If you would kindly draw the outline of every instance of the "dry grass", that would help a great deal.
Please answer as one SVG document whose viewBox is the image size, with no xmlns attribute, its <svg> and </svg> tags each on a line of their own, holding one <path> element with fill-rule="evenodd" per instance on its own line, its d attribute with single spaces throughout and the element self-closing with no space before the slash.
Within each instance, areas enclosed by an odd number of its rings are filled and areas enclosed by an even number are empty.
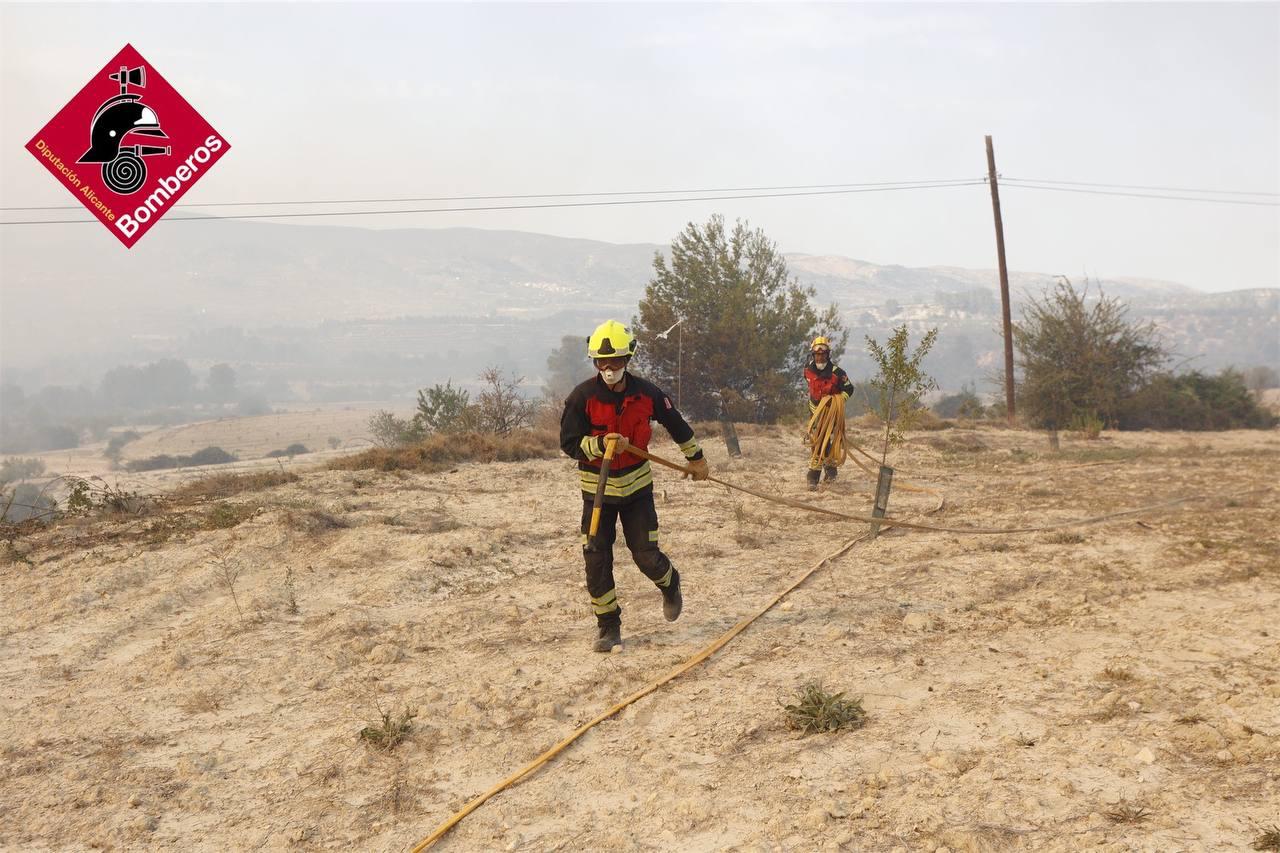
<svg viewBox="0 0 1280 853">
<path fill-rule="evenodd" d="M 1050 534 L 1044 537 L 1043 541 L 1048 544 L 1067 545 L 1081 544 L 1087 540 L 1083 534 L 1067 531 Z"/>
<path fill-rule="evenodd" d="M 291 472 L 269 470 L 258 473 L 232 474 L 217 474 L 184 484 L 173 491 L 173 497 L 181 499 L 224 498 L 248 491 L 258 491 L 300 481 L 300 476 Z"/>
<path fill-rule="evenodd" d="M 1114 823 L 1131 825 L 1143 822 L 1151 816 L 1151 812 L 1144 807 L 1131 805 L 1122 801 L 1119 805 L 1112 809 L 1103 812 L 1104 816 Z"/>
<path fill-rule="evenodd" d="M 1099 680 L 1109 681 L 1117 684 L 1134 682 L 1136 679 L 1131 671 L 1125 668 L 1121 667 L 1108 666 L 1098 673 L 1096 677 Z"/>
<path fill-rule="evenodd" d="M 198 690 L 183 699 L 179 706 L 186 714 L 191 715 L 215 712 L 221 708 L 221 699 L 214 692 L 207 690 Z"/>
<path fill-rule="evenodd" d="M 219 502 L 205 513 L 203 526 L 208 529 L 228 529 L 236 526 L 252 517 L 257 512 L 257 506 L 250 504 L 236 504 Z"/>
<path fill-rule="evenodd" d="M 432 472 L 446 469 L 463 462 L 487 462 L 553 458 L 560 453 L 558 436 L 550 430 L 520 431 L 507 436 L 468 433 L 458 434 L 438 434 L 416 444 L 391 448 L 376 448 L 330 462 L 330 468 L 337 470 L 362 470 L 369 469 L 385 471 L 406 470 Z"/>
<path fill-rule="evenodd" d="M 291 509 L 286 512 L 283 520 L 286 527 L 294 531 L 310 535 L 314 535 L 340 529 L 345 529 L 351 526 L 349 522 L 338 516 L 317 508 L 308 508 L 304 509 Z"/>
</svg>

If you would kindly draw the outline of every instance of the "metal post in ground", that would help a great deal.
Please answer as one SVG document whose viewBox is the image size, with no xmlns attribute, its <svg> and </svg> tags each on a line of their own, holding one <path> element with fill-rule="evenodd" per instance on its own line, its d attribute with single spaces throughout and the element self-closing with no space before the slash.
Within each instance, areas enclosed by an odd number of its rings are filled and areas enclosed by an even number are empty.
<svg viewBox="0 0 1280 853">
<path fill-rule="evenodd" d="M 880 466 L 874 506 L 872 516 L 876 518 L 884 518 L 886 514 L 894 468 L 887 466 Z M 871 523 L 871 537 L 873 541 L 878 535 L 880 525 L 876 523 Z"/>
</svg>

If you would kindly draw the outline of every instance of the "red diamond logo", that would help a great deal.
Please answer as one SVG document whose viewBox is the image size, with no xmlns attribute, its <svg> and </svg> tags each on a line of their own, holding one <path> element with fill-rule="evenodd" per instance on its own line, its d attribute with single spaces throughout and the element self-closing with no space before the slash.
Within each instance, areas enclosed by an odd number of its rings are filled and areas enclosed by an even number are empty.
<svg viewBox="0 0 1280 853">
<path fill-rule="evenodd" d="M 126 45 L 25 147 L 127 247 L 132 247 L 231 147 L 159 73 L 130 45 Z"/>
</svg>

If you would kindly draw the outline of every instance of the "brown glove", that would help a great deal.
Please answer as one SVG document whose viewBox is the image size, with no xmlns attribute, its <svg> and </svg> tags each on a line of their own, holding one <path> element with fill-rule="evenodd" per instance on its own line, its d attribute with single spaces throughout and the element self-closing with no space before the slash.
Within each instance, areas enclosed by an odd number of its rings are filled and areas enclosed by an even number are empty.
<svg viewBox="0 0 1280 853">
<path fill-rule="evenodd" d="M 706 480 L 709 476 L 709 467 L 705 457 L 694 460 L 688 460 L 687 467 L 691 470 L 683 476 L 687 478 L 692 475 L 693 480 L 698 481 Z"/>
</svg>

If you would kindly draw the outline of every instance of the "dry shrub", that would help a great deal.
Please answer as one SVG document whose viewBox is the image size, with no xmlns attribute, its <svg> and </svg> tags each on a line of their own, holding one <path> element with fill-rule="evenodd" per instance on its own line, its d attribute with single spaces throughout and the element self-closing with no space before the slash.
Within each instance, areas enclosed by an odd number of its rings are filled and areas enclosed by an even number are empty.
<svg viewBox="0 0 1280 853">
<path fill-rule="evenodd" d="M 1145 807 L 1135 806 L 1122 802 L 1118 806 L 1103 813 L 1111 822 L 1122 824 L 1137 824 L 1146 820 L 1152 815 Z"/>
<path fill-rule="evenodd" d="M 924 444 L 939 451 L 948 452 L 956 452 L 975 453 L 987 450 L 988 446 L 976 435 L 964 433 L 960 433 L 946 437 L 926 437 L 918 440 Z"/>
<path fill-rule="evenodd" d="M 377 748 L 388 751 L 393 749 L 406 738 L 412 729 L 412 722 L 418 715 L 417 708 L 405 706 L 398 718 L 393 720 L 391 711 L 380 711 L 380 723 L 367 726 L 360 731 L 359 736 L 361 740 Z"/>
<path fill-rule="evenodd" d="M 1280 826 L 1273 825 L 1268 827 L 1263 827 L 1260 834 L 1252 843 L 1252 849 L 1256 851 L 1280 851 Z"/>
<path fill-rule="evenodd" d="M 306 534 L 317 534 L 351 527 L 350 523 L 344 519 L 320 509 L 311 508 L 298 510 L 288 510 L 284 517 L 284 523 L 289 529 Z"/>
<path fill-rule="evenodd" d="M 787 727 L 807 733 L 834 731 L 844 728 L 857 729 L 865 724 L 867 715 L 861 704 L 861 698 L 845 700 L 843 692 L 833 694 L 824 690 L 819 682 L 809 682 L 803 686 L 795 702 L 784 706 Z"/>
<path fill-rule="evenodd" d="M 950 429 L 954 427 L 954 422 L 949 420 L 941 419 L 930 410 L 924 409 L 918 412 L 911 426 L 911 430 L 922 431 L 936 431 Z"/>
<path fill-rule="evenodd" d="M 214 712 L 221 708 L 221 700 L 217 694 L 207 690 L 201 690 L 188 695 L 180 704 L 181 709 L 189 715 Z"/>
<path fill-rule="evenodd" d="M 432 472 L 446 469 L 462 462 L 489 462 L 552 458 L 560 452 L 558 434 L 549 430 L 516 431 L 506 436 L 475 433 L 436 434 L 418 443 L 397 447 L 373 449 L 332 461 L 328 467 L 337 470 L 359 470 L 370 469 L 386 471 L 405 470 Z"/>
<path fill-rule="evenodd" d="M 201 498 L 223 498 L 248 491 L 258 491 L 277 486 L 297 482 L 301 479 L 295 473 L 276 470 L 268 470 L 260 473 L 232 474 L 219 474 L 186 483 L 174 490 L 173 495 L 178 498 L 196 499 Z"/>
</svg>

